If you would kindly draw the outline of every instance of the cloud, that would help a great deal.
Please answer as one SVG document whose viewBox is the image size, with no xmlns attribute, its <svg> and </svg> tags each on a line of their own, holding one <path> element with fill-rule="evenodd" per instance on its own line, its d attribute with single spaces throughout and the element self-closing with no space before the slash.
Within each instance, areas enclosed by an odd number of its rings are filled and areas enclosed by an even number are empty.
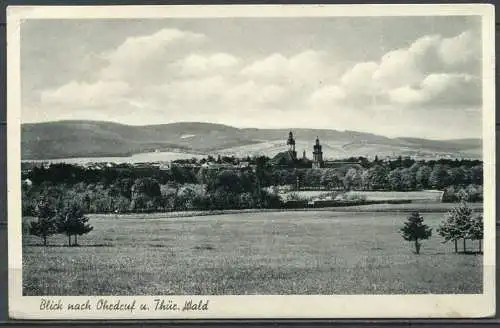
<svg viewBox="0 0 500 328">
<path fill-rule="evenodd" d="M 408 86 L 402 87 L 389 91 L 390 99 L 395 102 L 403 104 L 431 104 L 435 106 L 443 106 L 452 107 L 458 104 L 462 107 L 464 106 L 468 107 L 477 105 L 481 103 L 481 81 L 476 77 L 466 74 L 437 73 L 428 75 L 421 83 L 419 88 L 413 88 Z"/>
<path fill-rule="evenodd" d="M 375 90 L 373 81 L 373 77 L 379 66 L 376 62 L 363 62 L 355 65 L 352 69 L 348 71 L 341 77 L 340 81 L 343 88 L 350 90 L 355 90 L 360 93 L 370 93 Z"/>
<path fill-rule="evenodd" d="M 72 81 L 55 89 L 44 90 L 41 94 L 41 102 L 45 104 L 54 104 L 76 106 L 98 106 L 115 103 L 119 100 L 122 100 L 130 91 L 130 87 L 127 83 L 118 81 L 100 81 L 93 83 L 89 83 Z"/>
<path fill-rule="evenodd" d="M 440 57 L 444 63 L 450 66 L 463 65 L 475 61 L 479 61 L 481 57 L 480 37 L 471 31 L 466 31 L 454 37 L 443 39 L 440 44 L 438 50 Z"/>
<path fill-rule="evenodd" d="M 102 78 L 109 79 L 136 79 L 140 75 L 150 76 L 156 72 L 161 72 L 165 62 L 174 58 L 179 54 L 183 54 L 186 49 L 193 45 L 198 45 L 206 40 L 206 35 L 175 29 L 162 29 L 150 35 L 136 36 L 128 38 L 115 49 L 103 53 L 102 56 L 108 63 L 102 70 L 100 74 Z"/>
<path fill-rule="evenodd" d="M 373 76 L 373 82 L 383 88 L 389 88 L 402 85 L 411 85 L 420 82 L 427 73 L 440 69 L 436 66 L 437 56 L 437 48 L 441 41 L 440 35 L 428 35 L 415 40 L 409 47 L 391 51 L 382 56 L 378 67 Z"/>
<path fill-rule="evenodd" d="M 178 70 L 181 75 L 193 76 L 216 72 L 221 70 L 226 71 L 232 69 L 238 65 L 240 61 L 238 58 L 230 54 L 224 53 L 216 53 L 207 55 L 191 54 L 179 60 L 171 66 L 173 70 Z"/>
<path fill-rule="evenodd" d="M 205 79 L 180 79 L 170 80 L 174 74 L 172 65 L 178 57 L 177 63 L 184 64 L 183 68 L 194 71 L 196 65 L 200 66 L 199 71 L 229 67 L 237 62 L 236 58 L 224 53 L 218 53 L 204 57 L 196 54 L 188 55 L 194 46 L 198 46 L 207 40 L 206 35 L 175 29 L 163 29 L 148 35 L 132 36 L 127 38 L 115 48 L 104 51 L 98 57 L 104 60 L 104 64 L 92 82 L 81 82 L 73 80 L 56 88 L 44 90 L 40 93 L 40 106 L 62 106 L 69 110 L 75 110 L 82 107 L 86 107 L 90 110 L 98 109 L 110 113 L 117 113 L 117 109 L 122 110 L 128 108 L 132 110 L 143 109 L 147 110 L 157 105 L 157 101 L 148 97 L 152 95 L 165 99 L 165 95 L 169 95 L 171 99 L 194 99 L 206 100 L 212 94 L 216 94 L 216 88 L 223 83 L 223 78 L 218 76 L 210 76 Z M 182 67 L 175 67 L 177 76 Z"/>
<path fill-rule="evenodd" d="M 241 112 L 247 110 L 261 110 L 280 103 L 286 95 L 287 90 L 279 85 L 269 84 L 262 84 L 251 81 L 243 81 L 237 82 L 220 75 L 207 77 L 186 79 L 170 82 L 160 86 L 149 88 L 145 92 L 145 98 L 150 99 L 150 106 L 158 108 L 162 108 L 163 111 L 168 112 L 172 109 L 180 109 L 184 112 L 203 113 L 209 112 L 226 114 L 232 111 Z"/>
<path fill-rule="evenodd" d="M 314 106 L 321 106 L 326 104 L 330 104 L 337 103 L 345 99 L 346 95 L 345 91 L 341 87 L 335 86 L 326 86 L 313 92 L 310 98 L 310 103 Z"/>
<path fill-rule="evenodd" d="M 384 104 L 389 105 L 428 106 L 433 107 L 446 106 L 459 108 L 470 107 L 479 107 L 481 103 L 481 81 L 478 70 L 474 69 L 480 55 L 480 47 L 476 37 L 472 31 L 466 31 L 454 37 L 444 38 L 439 35 L 430 35 L 419 38 L 413 42 L 407 47 L 389 51 L 381 57 L 379 61 L 362 62 L 354 65 L 344 73 L 338 82 L 313 92 L 309 98 L 312 103 L 328 106 L 328 102 L 337 104 L 341 101 L 348 104 L 367 107 Z"/>
<path fill-rule="evenodd" d="M 227 104 L 231 106 L 248 107 L 252 107 L 270 104 L 275 104 L 282 100 L 287 92 L 285 88 L 281 86 L 273 84 L 259 84 L 251 80 L 250 81 L 244 82 L 229 88 L 222 96 Z"/>
<path fill-rule="evenodd" d="M 186 106 L 185 110 L 196 106 L 198 110 L 202 110 L 214 101 L 219 101 L 219 97 L 227 90 L 228 84 L 225 77 L 218 75 L 208 77 L 183 79 L 167 82 L 161 85 L 148 87 L 142 91 L 142 95 L 151 102 L 167 108 L 173 105 L 179 107 Z"/>
<path fill-rule="evenodd" d="M 272 54 L 262 59 L 257 60 L 244 67 L 241 71 L 242 76 L 256 80 L 265 80 L 275 82 L 285 83 L 290 85 L 299 87 L 308 84 L 313 84 L 318 85 L 322 83 L 327 79 L 331 78 L 330 74 L 333 67 L 328 61 L 324 52 L 312 50 L 308 50 L 287 57 L 279 53 Z"/>
</svg>

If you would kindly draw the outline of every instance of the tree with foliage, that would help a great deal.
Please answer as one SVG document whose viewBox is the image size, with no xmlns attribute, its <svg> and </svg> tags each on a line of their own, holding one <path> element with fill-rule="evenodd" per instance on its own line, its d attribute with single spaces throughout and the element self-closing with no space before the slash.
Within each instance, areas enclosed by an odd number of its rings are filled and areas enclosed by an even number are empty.
<svg viewBox="0 0 500 328">
<path fill-rule="evenodd" d="M 217 190 L 219 189 L 229 193 L 233 193 L 237 194 L 242 192 L 243 188 L 240 177 L 237 171 L 233 170 L 223 170 L 218 173 L 215 179 L 213 186 L 209 186 L 209 190 Z"/>
<path fill-rule="evenodd" d="M 469 184 L 465 189 L 466 194 L 467 192 L 468 197 L 468 201 L 473 202 L 478 202 L 478 201 L 482 202 L 483 200 L 483 188 L 481 185 L 477 185 Z"/>
<path fill-rule="evenodd" d="M 322 186 L 327 188 L 330 189 L 334 189 L 338 188 L 341 183 L 339 178 L 335 169 L 325 169 L 322 174 L 320 182 Z"/>
<path fill-rule="evenodd" d="M 362 185 L 362 176 L 360 172 L 355 168 L 351 167 L 346 173 L 343 179 L 343 183 L 345 191 L 346 190 L 352 190 L 361 189 Z"/>
<path fill-rule="evenodd" d="M 363 187 L 368 190 L 382 190 L 388 188 L 388 174 L 387 170 L 384 166 L 380 165 L 376 165 L 371 168 L 365 171 L 362 176 L 363 183 Z"/>
<path fill-rule="evenodd" d="M 75 202 L 71 201 L 64 205 L 63 209 L 58 212 L 57 217 L 57 232 L 67 235 L 68 239 L 68 246 L 74 246 L 78 245 L 77 236 L 80 235 L 86 234 L 93 230 L 93 227 L 88 224 L 88 218 L 84 214 L 83 208 Z M 74 240 L 73 245 L 71 242 L 71 236 L 74 236 Z"/>
<path fill-rule="evenodd" d="M 306 172 L 304 179 L 304 184 L 310 187 L 316 187 L 320 185 L 322 174 L 322 170 L 320 169 L 308 169 Z"/>
<path fill-rule="evenodd" d="M 423 217 L 417 212 L 413 212 L 408 218 L 407 222 L 405 222 L 404 226 L 400 229 L 403 239 L 407 241 L 413 241 L 415 246 L 415 250 L 416 254 L 420 253 L 421 244 L 420 241 L 425 240 L 430 238 L 432 234 L 432 229 L 423 223 Z"/>
<path fill-rule="evenodd" d="M 426 165 L 422 165 L 417 169 L 415 177 L 417 186 L 419 188 L 427 188 L 429 184 L 429 179 L 431 172 L 432 174 L 432 169 L 428 166 Z"/>
<path fill-rule="evenodd" d="M 463 251 L 466 252 L 466 239 L 469 237 L 472 224 L 472 217 L 473 211 L 467 202 L 465 195 L 461 195 L 461 200 L 459 205 L 455 207 L 448 213 L 446 218 L 441 224 L 438 229 L 438 233 L 446 240 L 444 242 L 453 241 L 455 245 L 455 253 L 459 252 L 458 251 L 458 246 L 457 244 L 458 240 L 463 239 Z"/>
<path fill-rule="evenodd" d="M 444 166 L 440 164 L 436 164 L 433 168 L 431 173 L 429 177 L 429 184 L 432 188 L 443 189 L 448 183 L 449 178 L 448 173 L 445 166 Z"/>
<path fill-rule="evenodd" d="M 389 174 L 387 179 L 390 186 L 391 190 L 398 191 L 402 190 L 402 176 L 401 171 L 403 171 L 399 168 L 394 168 Z"/>
<path fill-rule="evenodd" d="M 278 186 L 282 185 L 293 184 L 294 182 L 294 177 L 292 177 L 292 171 L 288 169 L 282 169 L 278 168 L 271 171 L 271 181 L 273 185 Z"/>
<path fill-rule="evenodd" d="M 483 165 L 476 165 L 470 169 L 470 176 L 471 182 L 472 184 L 481 185 L 483 184 Z"/>
<path fill-rule="evenodd" d="M 33 187 L 25 183 L 22 184 L 22 190 L 21 188 L 22 193 L 21 197 L 22 213 L 23 216 L 33 216 L 35 211 L 35 207 L 36 203 L 34 201 L 36 198 L 37 193 L 33 191 Z"/>
<path fill-rule="evenodd" d="M 470 234 L 470 238 L 473 240 L 478 240 L 479 242 L 479 252 L 482 252 L 482 241 L 484 237 L 484 229 L 483 216 L 479 215 L 474 218 L 472 222 Z"/>
<path fill-rule="evenodd" d="M 47 237 L 56 233 L 57 233 L 56 219 L 55 218 L 56 212 L 53 200 L 46 197 L 40 199 L 35 208 L 35 213 L 39 220 L 31 222 L 29 229 L 29 233 L 36 236 L 40 237 L 43 241 L 43 245 L 47 247 Z"/>
<path fill-rule="evenodd" d="M 207 168 L 203 168 L 203 167 L 198 171 L 197 178 L 197 182 L 201 184 L 209 185 L 213 185 L 214 182 L 218 174 L 218 170 Z"/>
<path fill-rule="evenodd" d="M 249 192 L 245 192 L 239 195 L 239 208 L 243 208 L 242 209 L 246 208 L 250 208 L 254 207 L 254 200 L 251 193 Z"/>
<path fill-rule="evenodd" d="M 415 178 L 411 172 L 409 168 L 405 168 L 401 170 L 401 188 L 406 191 L 411 190 L 413 190 L 415 186 Z"/>
<path fill-rule="evenodd" d="M 457 167 L 452 167 L 447 170 L 448 178 L 450 184 L 457 185 L 459 186 L 464 184 L 464 176 L 465 176 L 464 172 L 461 168 Z"/>
<path fill-rule="evenodd" d="M 161 202 L 161 189 L 159 183 L 155 179 L 149 178 L 141 178 L 137 179 L 131 189 L 131 201 L 130 206 L 131 210 L 152 210 L 156 209 Z"/>
<path fill-rule="evenodd" d="M 179 207 L 178 194 L 180 187 L 180 185 L 174 182 L 171 182 L 171 183 L 164 185 L 161 186 L 161 190 L 162 198 L 161 203 L 162 207 L 166 210 L 175 210 Z"/>
</svg>

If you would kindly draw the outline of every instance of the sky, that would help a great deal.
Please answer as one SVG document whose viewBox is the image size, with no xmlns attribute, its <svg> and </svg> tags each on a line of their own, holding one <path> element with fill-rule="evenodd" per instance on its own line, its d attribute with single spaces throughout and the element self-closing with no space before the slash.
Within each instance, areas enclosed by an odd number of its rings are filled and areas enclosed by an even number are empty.
<svg viewBox="0 0 500 328">
<path fill-rule="evenodd" d="M 88 19 L 84 20 L 25 20 L 21 26 L 22 123 L 73 119 L 102 120 L 134 125 L 160 124 L 175 122 L 209 122 L 241 127 L 268 128 L 313 128 L 362 131 L 393 137 L 405 136 L 438 139 L 481 138 L 481 41 L 480 18 L 472 16 L 439 17 L 330 17 L 296 18 L 186 18 L 119 20 Z"/>
</svg>

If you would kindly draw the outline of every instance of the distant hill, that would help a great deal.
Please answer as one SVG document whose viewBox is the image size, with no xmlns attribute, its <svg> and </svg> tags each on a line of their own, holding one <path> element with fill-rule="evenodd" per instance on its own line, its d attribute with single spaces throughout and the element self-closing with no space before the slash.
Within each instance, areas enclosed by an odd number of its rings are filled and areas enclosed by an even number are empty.
<svg viewBox="0 0 500 328">
<path fill-rule="evenodd" d="M 241 156 L 264 154 L 271 157 L 278 153 L 287 149 L 286 139 L 290 130 L 294 132 L 297 153 L 300 158 L 304 150 L 310 159 L 314 138 L 319 137 L 323 147 L 324 157 L 333 159 L 354 156 L 385 156 L 454 157 L 481 158 L 481 139 L 434 140 L 411 138 L 390 138 L 374 134 L 351 131 L 342 131 L 319 129 L 241 129 L 221 124 L 201 123 L 178 123 L 143 126 L 132 126 L 108 122 L 92 121 L 59 121 L 42 123 L 23 124 L 21 128 L 22 160 L 51 159 L 77 157 L 128 156 L 132 154 L 155 151 L 170 151 L 205 154 L 214 153 Z"/>
</svg>

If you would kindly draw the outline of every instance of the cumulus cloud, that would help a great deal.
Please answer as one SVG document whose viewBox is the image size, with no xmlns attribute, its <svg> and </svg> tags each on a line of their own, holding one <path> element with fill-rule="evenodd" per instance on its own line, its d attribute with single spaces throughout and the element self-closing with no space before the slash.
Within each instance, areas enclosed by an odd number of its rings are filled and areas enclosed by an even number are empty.
<svg viewBox="0 0 500 328">
<path fill-rule="evenodd" d="M 205 55 L 195 54 L 191 54 L 186 57 L 181 59 L 172 65 L 173 70 L 179 70 L 179 73 L 183 75 L 199 75 L 216 72 L 222 70 L 226 71 L 235 67 L 238 65 L 240 60 L 236 57 L 230 54 L 224 53 L 216 53 L 214 54 Z"/>
<path fill-rule="evenodd" d="M 456 36 L 443 39 L 439 45 L 438 51 L 441 59 L 448 65 L 452 66 L 470 63 L 472 61 L 480 61 L 480 37 L 471 31 L 466 31 Z"/>
<path fill-rule="evenodd" d="M 481 103 L 481 81 L 476 77 L 466 74 L 435 73 L 437 74 L 431 74 L 425 77 L 418 88 L 413 88 L 408 86 L 402 87 L 389 91 L 390 98 L 395 102 L 405 104 L 431 104 L 435 106 L 455 106 L 458 104 L 463 107 L 470 107 Z"/>
<path fill-rule="evenodd" d="M 327 86 L 311 94 L 310 100 L 316 103 L 325 103 L 329 102 L 337 104 L 341 99 L 344 103 L 368 106 L 382 104 L 393 104 L 413 106 L 422 106 L 479 107 L 481 103 L 481 80 L 476 70 L 475 74 L 468 73 L 473 69 L 467 69 L 468 66 L 474 67 L 480 57 L 480 47 L 476 37 L 472 31 L 466 31 L 454 37 L 444 38 L 439 35 L 430 35 L 419 38 L 413 42 L 407 47 L 389 51 L 381 57 L 379 61 L 364 62 L 356 64 L 347 70 L 336 84 Z M 318 102 L 319 97 L 322 101 Z"/>
<path fill-rule="evenodd" d="M 251 107 L 269 104 L 274 104 L 282 100 L 286 93 L 286 89 L 281 86 L 273 84 L 260 84 L 250 80 L 228 88 L 222 96 L 226 103 L 232 106 L 246 106 Z"/>
<path fill-rule="evenodd" d="M 328 74 L 332 66 L 327 60 L 325 52 L 311 50 L 307 50 L 287 57 L 279 53 L 272 54 L 262 59 L 256 60 L 245 67 L 240 71 L 243 77 L 259 80 L 264 80 L 289 84 L 299 86 L 306 84 L 319 84 L 323 83 L 324 79 L 329 78 Z"/>
<path fill-rule="evenodd" d="M 150 35 L 136 36 L 128 38 L 115 49 L 103 53 L 102 57 L 107 61 L 107 65 L 101 71 L 101 76 L 106 79 L 132 79 L 137 78 L 137 74 L 145 74 L 151 77 L 151 73 L 158 72 L 162 65 L 161 64 L 176 57 L 176 54 L 181 53 L 188 47 L 199 44 L 206 41 L 206 35 L 175 29 L 162 29 Z"/>
<path fill-rule="evenodd" d="M 375 91 L 373 80 L 373 77 L 379 66 L 376 62 L 364 62 L 356 64 L 353 68 L 348 71 L 341 77 L 340 81 L 343 88 L 351 90 L 355 90 L 359 93 L 370 93 Z"/>
<path fill-rule="evenodd" d="M 319 106 L 326 105 L 339 102 L 343 100 L 346 96 L 345 90 L 340 87 L 336 86 L 325 86 L 313 92 L 310 99 L 310 103 L 314 106 Z"/>
<path fill-rule="evenodd" d="M 41 93 L 41 102 L 49 104 L 74 105 L 83 106 L 88 106 L 110 104 L 122 99 L 130 92 L 130 87 L 127 83 L 118 81 L 100 81 L 93 83 L 71 81 L 71 82 L 54 89 L 46 90 Z"/>
<path fill-rule="evenodd" d="M 206 104 L 210 101 L 218 101 L 218 97 L 227 90 L 228 84 L 225 77 L 218 75 L 200 78 L 193 78 L 176 80 L 156 86 L 150 86 L 142 92 L 146 98 L 163 105 L 168 108 L 171 104 L 183 105 L 191 107 L 191 104 L 198 105 L 201 110 L 200 104 Z"/>
</svg>

